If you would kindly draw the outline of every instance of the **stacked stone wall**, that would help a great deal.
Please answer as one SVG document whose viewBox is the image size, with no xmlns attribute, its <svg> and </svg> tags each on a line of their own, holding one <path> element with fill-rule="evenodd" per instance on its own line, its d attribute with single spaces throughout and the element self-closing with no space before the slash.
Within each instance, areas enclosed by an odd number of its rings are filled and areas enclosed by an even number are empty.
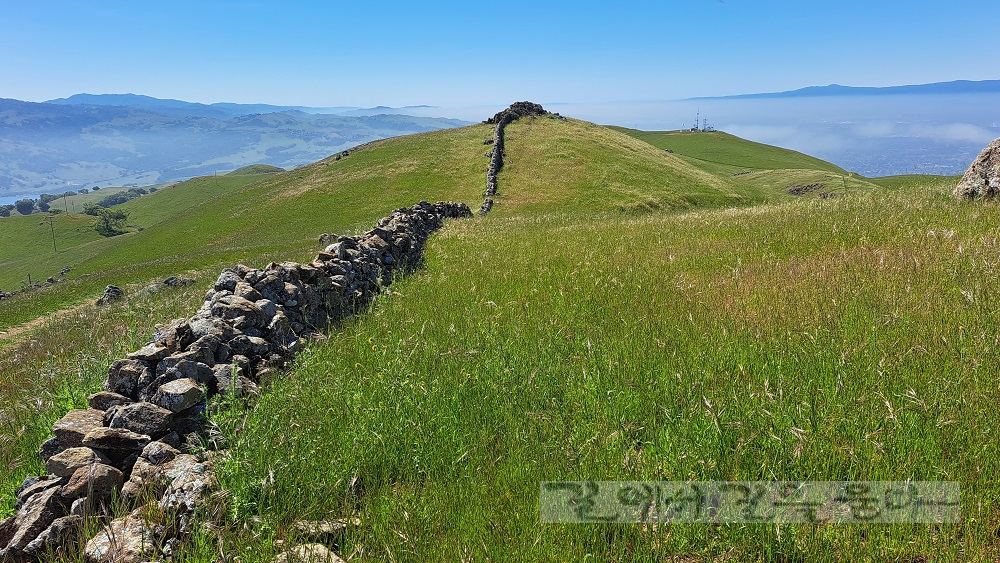
<svg viewBox="0 0 1000 563">
<path fill-rule="evenodd" d="M 83 551 L 88 562 L 137 562 L 171 557 L 180 542 L 191 533 L 196 511 L 217 487 L 212 462 L 217 445 L 206 416 L 210 399 L 217 396 L 236 399 L 255 395 L 263 377 L 280 369 L 313 337 L 332 324 L 365 308 L 394 277 L 419 267 L 427 238 L 448 219 L 472 216 L 465 203 L 422 203 L 397 210 L 380 220 L 375 228 L 359 236 L 322 235 L 319 240 L 330 244 L 309 264 L 287 262 L 256 269 L 240 265 L 223 270 L 195 315 L 158 326 L 152 341 L 111 365 L 103 390 L 88 397 L 88 408 L 71 411 L 53 425 L 53 436 L 39 448 L 48 475 L 27 478 L 17 492 L 16 514 L 0 522 L 0 563 L 32 561 L 45 554 L 68 550 L 91 518 L 103 523 L 97 534 L 88 539 Z M 491 209 L 504 156 L 504 127 L 522 116 L 547 114 L 539 104 L 518 101 L 486 122 L 496 124 L 482 215 Z M 153 522 L 147 516 L 153 513 L 161 515 Z M 112 520 L 112 512 L 125 515 Z"/>
<path fill-rule="evenodd" d="M 255 394 L 262 376 L 284 366 L 313 334 L 367 306 L 394 277 L 418 267 L 428 235 L 442 226 L 444 220 L 472 215 L 465 203 L 422 203 L 395 211 L 361 236 L 340 236 L 309 264 L 273 263 L 260 270 L 240 265 L 223 271 L 195 315 L 159 326 L 151 342 L 110 366 L 103 391 L 88 397 L 89 408 L 70 411 L 52 427 L 54 436 L 39 449 L 49 475 L 27 479 L 17 492 L 17 514 L 0 522 L 0 561 L 30 561 L 47 552 L 64 549 L 79 535 L 86 518 L 98 518 L 107 523 L 84 546 L 87 561 L 136 561 L 169 557 L 181 539 L 190 533 L 195 510 L 217 485 L 212 468 L 212 456 L 201 453 L 214 448 L 206 416 L 208 401 L 216 395 L 236 398 Z M 108 521 L 113 502 L 127 515 Z M 141 516 L 152 508 L 163 517 L 155 523 Z"/>
</svg>

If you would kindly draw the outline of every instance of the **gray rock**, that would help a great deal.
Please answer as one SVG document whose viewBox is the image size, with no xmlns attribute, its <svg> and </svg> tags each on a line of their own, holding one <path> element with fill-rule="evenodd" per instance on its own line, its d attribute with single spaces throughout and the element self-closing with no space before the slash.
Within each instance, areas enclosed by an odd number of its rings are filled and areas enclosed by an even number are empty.
<svg viewBox="0 0 1000 563">
<path fill-rule="evenodd" d="M 360 526 L 360 520 L 356 519 L 341 519 L 329 521 L 297 521 L 293 523 L 293 529 L 297 538 L 304 541 L 313 542 L 329 545 L 339 545 L 343 538 L 345 532 L 348 527 L 356 527 Z"/>
<path fill-rule="evenodd" d="M 70 501 L 85 497 L 96 499 L 110 499 L 116 492 L 121 490 L 124 480 L 124 474 L 116 468 L 105 464 L 91 464 L 77 469 L 66 485 L 61 488 L 61 496 Z"/>
<path fill-rule="evenodd" d="M 152 441 L 149 436 L 136 433 L 123 428 L 114 428 L 100 427 L 92 430 L 83 438 L 83 445 L 96 449 L 104 451 L 128 451 L 132 450 L 136 451 L 141 450 Z"/>
<path fill-rule="evenodd" d="M 236 333 L 234 329 L 222 320 L 209 316 L 197 316 L 189 320 L 189 326 L 192 332 L 194 339 L 201 338 L 207 335 L 214 335 L 224 342 L 230 340 Z"/>
<path fill-rule="evenodd" d="M 344 563 L 344 560 L 335 554 L 326 547 L 320 544 L 305 544 L 293 548 L 277 555 L 272 561 L 272 563 Z"/>
<path fill-rule="evenodd" d="M 183 378 L 166 383 L 160 386 L 151 401 L 155 404 L 174 413 L 183 411 L 197 404 L 205 399 L 205 393 L 199 386 L 196 380 L 189 378 Z M 215 374 L 213 369 L 213 379 Z"/>
<path fill-rule="evenodd" d="M 39 449 L 39 457 L 43 464 L 52 456 L 57 454 L 65 449 L 56 437 L 53 436 L 44 442 Z"/>
<path fill-rule="evenodd" d="M 44 477 L 34 477 L 28 478 L 16 492 L 17 502 L 15 508 L 19 510 L 31 497 L 38 493 L 54 488 L 60 487 L 66 483 L 67 479 L 59 477 L 48 476 Z"/>
<path fill-rule="evenodd" d="M 163 526 L 150 524 L 141 517 L 141 509 L 136 509 L 126 517 L 116 519 L 100 530 L 85 546 L 84 555 L 87 563 L 139 563 L 143 561 L 157 560 L 159 555 L 158 546 L 165 531 Z"/>
<path fill-rule="evenodd" d="M 140 360 L 127 359 L 115 361 L 109 369 L 109 374 L 104 386 L 105 390 L 135 399 L 139 390 L 149 384 L 155 377 L 155 373 L 150 363 Z"/>
<path fill-rule="evenodd" d="M 70 515 L 54 519 L 51 525 L 41 533 L 25 547 L 24 552 L 30 555 L 41 555 L 51 548 L 56 553 L 67 553 L 75 544 L 75 540 L 81 534 L 83 527 L 83 518 L 78 515 Z"/>
<path fill-rule="evenodd" d="M 17 512 L 13 525 L 16 530 L 5 547 L 9 551 L 20 552 L 24 550 L 30 542 L 51 525 L 55 519 L 66 515 L 67 508 L 59 496 L 60 488 L 50 488 L 31 496 Z"/>
<path fill-rule="evenodd" d="M 81 516 L 89 516 L 94 513 L 93 504 L 88 498 L 80 498 L 73 501 L 69 512 L 70 515 Z"/>
<path fill-rule="evenodd" d="M 71 478 L 79 468 L 89 466 L 96 464 L 103 464 L 110 465 L 111 461 L 105 455 L 90 448 L 81 446 L 68 449 L 50 458 L 46 464 L 46 470 L 51 474 L 61 477 Z"/>
<path fill-rule="evenodd" d="M 154 342 L 165 346 L 172 351 L 182 350 L 195 340 L 195 336 L 187 320 L 183 319 L 176 319 L 166 324 L 157 325 L 154 334 Z"/>
<path fill-rule="evenodd" d="M 83 437 L 93 429 L 103 426 L 103 412 L 95 409 L 79 409 L 70 411 L 53 425 L 53 432 L 59 443 L 64 449 L 83 445 Z"/>
<path fill-rule="evenodd" d="M 993 199 L 1000 196 L 1000 139 L 996 139 L 985 148 L 972 163 L 954 189 L 953 195 L 960 198 L 969 199 Z"/>
<path fill-rule="evenodd" d="M 258 357 L 262 357 L 268 355 L 270 351 L 270 345 L 264 338 L 242 335 L 230 341 L 229 346 L 234 354 L 246 356 L 251 358 Z"/>
<path fill-rule="evenodd" d="M 269 320 L 260 308 L 255 302 L 236 295 L 229 295 L 218 299 L 211 307 L 211 314 L 221 319 L 232 321 L 237 329 L 246 326 L 265 327 Z"/>
<path fill-rule="evenodd" d="M 143 361 L 154 362 L 158 361 L 171 354 L 171 350 L 166 346 L 156 342 L 147 344 L 138 350 L 127 355 L 127 359 L 141 360 Z"/>
<path fill-rule="evenodd" d="M 132 399 L 120 394 L 107 391 L 102 391 L 93 394 L 88 397 L 88 404 L 91 409 L 105 411 L 114 406 L 126 405 L 132 403 Z"/>
<path fill-rule="evenodd" d="M 215 383 L 218 395 L 225 397 L 238 398 L 257 395 L 259 392 L 257 385 L 250 379 L 242 375 L 234 375 L 232 364 L 216 366 L 215 377 Z"/>
<path fill-rule="evenodd" d="M 106 304 L 123 299 L 125 296 L 125 292 L 120 287 L 113 285 L 107 285 L 101 298 L 96 301 L 96 305 L 101 305 Z"/>
<path fill-rule="evenodd" d="M 137 402 L 122 407 L 118 407 L 108 426 L 112 428 L 122 428 L 154 438 L 164 435 L 168 432 L 173 413 L 169 410 L 149 402 Z"/>
<path fill-rule="evenodd" d="M 233 291 L 238 283 L 242 281 L 241 279 L 234 270 L 226 268 L 221 273 L 214 286 L 215 291 Z"/>
<path fill-rule="evenodd" d="M 213 373 L 211 366 L 203 363 L 194 361 L 182 356 L 170 356 L 158 363 L 156 373 L 158 377 L 163 377 L 163 381 L 158 381 L 157 387 L 151 390 L 149 394 L 151 396 L 156 393 L 160 385 L 169 381 L 186 378 L 192 379 L 199 383 L 207 383 L 211 380 Z"/>
<path fill-rule="evenodd" d="M 176 448 L 160 441 L 154 441 L 147 445 L 142 451 L 140 457 L 152 465 L 156 466 L 165 464 L 176 458 L 180 453 Z"/>
</svg>

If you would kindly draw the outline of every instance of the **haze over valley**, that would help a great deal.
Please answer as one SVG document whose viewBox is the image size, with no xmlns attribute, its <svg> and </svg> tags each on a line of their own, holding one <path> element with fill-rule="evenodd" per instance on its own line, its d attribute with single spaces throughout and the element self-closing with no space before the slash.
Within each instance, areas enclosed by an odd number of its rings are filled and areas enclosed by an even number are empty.
<svg viewBox="0 0 1000 563">
<path fill-rule="evenodd" d="M 223 172 L 258 162 L 290 169 L 375 139 L 464 125 L 496 110 L 490 106 L 327 107 L 281 106 L 262 104 L 203 104 L 133 95 L 76 95 L 39 104 L 0 98 L 0 203 L 91 186 L 148 185 Z M 546 107 L 598 123 L 648 130 L 678 130 L 707 125 L 748 139 L 810 154 L 837 164 L 847 170 L 869 177 L 917 173 L 947 175 L 961 174 L 983 146 L 1000 135 L 1000 81 L 956 82 L 895 88 L 815 87 L 789 92 L 677 100 L 591 103 L 549 102 Z"/>
</svg>

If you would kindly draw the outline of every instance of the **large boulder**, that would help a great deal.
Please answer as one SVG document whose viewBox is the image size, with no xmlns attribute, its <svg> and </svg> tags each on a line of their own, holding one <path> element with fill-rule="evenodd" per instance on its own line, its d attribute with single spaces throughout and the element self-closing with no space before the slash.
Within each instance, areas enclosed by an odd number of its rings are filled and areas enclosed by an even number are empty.
<svg viewBox="0 0 1000 563">
<path fill-rule="evenodd" d="M 992 199 L 1000 195 L 1000 139 L 996 139 L 984 149 L 971 165 L 953 191 L 954 196 L 965 199 Z"/>
</svg>

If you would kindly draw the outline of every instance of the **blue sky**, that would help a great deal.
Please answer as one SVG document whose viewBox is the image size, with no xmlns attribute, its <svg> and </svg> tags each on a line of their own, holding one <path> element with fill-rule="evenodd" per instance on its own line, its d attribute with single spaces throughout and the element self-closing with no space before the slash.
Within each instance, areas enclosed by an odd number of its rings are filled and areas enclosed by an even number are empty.
<svg viewBox="0 0 1000 563">
<path fill-rule="evenodd" d="M 587 103 L 665 99 L 785 90 L 832 83 L 873 86 L 1000 78 L 988 25 L 1000 19 L 1000 3 L 995 0 L 680 0 L 604 2 L 447 2 L 170 0 L 86 1 L 4 0 L 0 13 L 0 51 L 4 52 L 0 97 L 38 101 L 80 93 L 134 93 L 208 103 L 221 101 L 321 106 L 350 105 L 504 105 L 516 99 L 550 102 Z"/>
</svg>

